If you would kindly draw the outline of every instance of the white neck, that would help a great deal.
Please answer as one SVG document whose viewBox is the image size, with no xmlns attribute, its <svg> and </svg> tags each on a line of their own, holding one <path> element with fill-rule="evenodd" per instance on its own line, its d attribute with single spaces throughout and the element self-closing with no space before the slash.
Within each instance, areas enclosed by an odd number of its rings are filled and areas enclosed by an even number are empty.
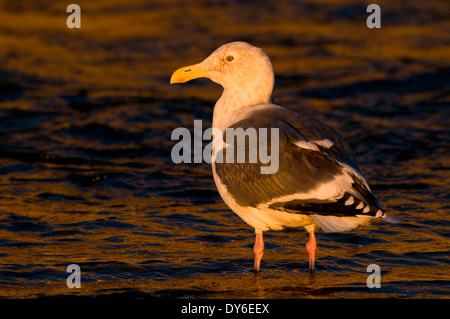
<svg viewBox="0 0 450 319">
<path fill-rule="evenodd" d="M 233 124 L 234 114 L 255 107 L 256 105 L 269 104 L 270 102 L 271 91 L 265 94 L 251 94 L 256 92 L 252 91 L 247 91 L 249 94 L 241 94 L 247 92 L 243 90 L 239 92 L 240 94 L 235 94 L 235 91 L 232 92 L 225 89 L 221 97 L 216 103 L 214 108 L 213 119 L 213 127 L 219 128 L 223 131 L 228 125 L 224 127 L 224 123 Z"/>
</svg>

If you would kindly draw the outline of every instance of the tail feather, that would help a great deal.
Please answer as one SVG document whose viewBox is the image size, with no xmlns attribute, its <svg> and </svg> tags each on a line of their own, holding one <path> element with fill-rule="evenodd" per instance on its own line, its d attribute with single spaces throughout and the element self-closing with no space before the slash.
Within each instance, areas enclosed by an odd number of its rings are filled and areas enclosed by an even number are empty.
<svg viewBox="0 0 450 319">
<path fill-rule="evenodd" d="M 386 215 L 382 217 L 383 220 L 387 222 L 393 224 L 397 224 L 401 222 L 387 215 Z"/>
</svg>

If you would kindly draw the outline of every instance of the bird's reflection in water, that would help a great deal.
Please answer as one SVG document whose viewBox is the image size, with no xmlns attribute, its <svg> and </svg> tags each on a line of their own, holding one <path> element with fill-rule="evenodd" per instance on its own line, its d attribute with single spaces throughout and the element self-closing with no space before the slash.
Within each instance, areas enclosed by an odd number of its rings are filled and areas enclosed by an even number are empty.
<svg viewBox="0 0 450 319">
<path fill-rule="evenodd" d="M 316 271 L 309 271 L 305 273 L 304 272 L 300 272 L 296 270 L 287 275 L 293 279 L 291 280 L 298 280 L 299 286 L 298 288 L 302 291 L 305 292 L 314 290 L 316 287 Z M 264 283 L 264 275 L 261 271 L 259 272 L 253 272 L 254 277 L 255 293 L 258 298 L 265 298 L 268 294 L 271 289 L 267 289 Z M 280 288 L 275 288 L 278 289 Z"/>
<path fill-rule="evenodd" d="M 314 271 L 308 271 L 308 283 L 307 287 L 311 289 L 314 289 L 315 287 L 315 276 L 316 272 Z"/>
<path fill-rule="evenodd" d="M 261 272 L 254 272 L 254 281 L 256 290 L 256 295 L 259 297 L 264 297 L 266 293 L 266 292 L 261 282 Z"/>
</svg>

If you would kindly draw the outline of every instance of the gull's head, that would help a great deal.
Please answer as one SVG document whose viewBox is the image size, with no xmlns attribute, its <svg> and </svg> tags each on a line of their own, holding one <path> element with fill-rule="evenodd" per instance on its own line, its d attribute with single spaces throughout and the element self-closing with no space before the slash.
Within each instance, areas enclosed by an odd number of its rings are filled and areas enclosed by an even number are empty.
<svg viewBox="0 0 450 319">
<path fill-rule="evenodd" d="M 180 68 L 174 72 L 169 83 L 184 83 L 193 79 L 204 77 L 208 78 L 222 86 L 226 92 L 236 95 L 251 95 L 259 98 L 253 103 L 269 103 L 274 83 L 274 75 L 272 66 L 270 60 L 264 51 L 245 42 L 233 42 L 221 46 L 208 57 L 200 63 Z"/>
</svg>

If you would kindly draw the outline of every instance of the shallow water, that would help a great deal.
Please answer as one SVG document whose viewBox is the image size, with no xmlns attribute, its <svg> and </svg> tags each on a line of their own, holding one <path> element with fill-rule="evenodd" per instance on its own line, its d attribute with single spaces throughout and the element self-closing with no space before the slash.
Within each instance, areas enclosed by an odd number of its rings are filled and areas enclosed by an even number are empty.
<svg viewBox="0 0 450 319">
<path fill-rule="evenodd" d="M 0 298 L 28 298 L 62 296 L 122 296 L 196 298 L 448 298 L 450 293 L 449 242 L 450 231 L 449 202 L 450 36 L 450 4 L 446 1 L 377 2 L 382 6 L 382 29 L 372 31 L 365 26 L 365 1 L 284 1 L 257 7 L 252 1 L 218 2 L 190 2 L 108 1 L 77 1 L 82 9 L 82 29 L 69 31 L 66 26 L 66 5 L 42 1 L 0 2 Z M 273 102 L 316 116 L 338 130 L 351 145 L 364 175 L 390 215 L 402 223 L 388 224 L 378 221 L 348 233 L 318 233 L 317 270 L 314 276 L 309 276 L 305 230 L 297 229 L 265 233 L 266 248 L 259 276 L 252 273 L 254 232 L 225 206 L 217 193 L 209 164 L 174 164 L 171 160 L 171 132 L 178 127 L 193 128 L 193 119 L 202 119 L 205 128 L 211 125 L 213 105 L 220 95 L 220 87 L 203 79 L 184 85 L 168 85 L 171 73 L 179 67 L 201 61 L 219 45 L 234 40 L 244 40 L 264 48 L 272 60 L 277 77 Z M 66 284 L 68 264 L 78 264 L 81 269 L 81 289 L 69 289 Z M 366 267 L 375 263 L 381 268 L 381 288 L 368 289 Z"/>
</svg>

